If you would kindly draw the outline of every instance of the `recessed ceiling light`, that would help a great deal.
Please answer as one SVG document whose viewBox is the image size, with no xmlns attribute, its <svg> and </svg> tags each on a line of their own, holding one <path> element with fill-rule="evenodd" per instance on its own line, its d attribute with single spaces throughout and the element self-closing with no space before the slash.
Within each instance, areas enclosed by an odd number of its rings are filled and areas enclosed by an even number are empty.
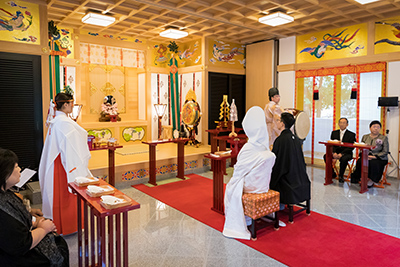
<svg viewBox="0 0 400 267">
<path fill-rule="evenodd" d="M 182 38 L 188 36 L 188 32 L 178 30 L 178 29 L 169 28 L 159 34 L 160 36 L 169 38 L 176 39 Z"/>
<path fill-rule="evenodd" d="M 107 26 L 115 22 L 115 18 L 111 16 L 99 14 L 97 13 L 89 12 L 82 18 L 82 22 L 88 24 L 102 26 Z"/>
<path fill-rule="evenodd" d="M 259 22 L 265 24 L 272 26 L 276 26 L 281 25 L 295 21 L 294 20 L 294 18 L 280 11 L 277 12 L 273 13 L 272 13 L 266 16 L 259 18 Z"/>
<path fill-rule="evenodd" d="M 378 1 L 380 0 L 354 0 L 357 2 L 363 5 L 366 4 L 367 4 Z"/>
</svg>

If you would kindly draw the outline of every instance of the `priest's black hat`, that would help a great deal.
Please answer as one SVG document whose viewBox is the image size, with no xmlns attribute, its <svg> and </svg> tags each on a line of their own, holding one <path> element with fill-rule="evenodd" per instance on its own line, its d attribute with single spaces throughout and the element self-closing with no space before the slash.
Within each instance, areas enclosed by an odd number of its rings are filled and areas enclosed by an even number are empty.
<svg viewBox="0 0 400 267">
<path fill-rule="evenodd" d="M 287 128 L 293 127 L 291 126 L 295 123 L 295 119 L 294 117 L 291 113 L 287 112 L 283 112 L 281 115 L 281 119 L 284 124 L 285 124 L 285 128 L 286 128 L 289 129 Z"/>
<path fill-rule="evenodd" d="M 277 88 L 273 87 L 271 88 L 270 88 L 268 92 L 269 95 L 269 99 L 271 102 L 271 98 L 276 95 L 279 95 L 279 90 Z"/>
</svg>

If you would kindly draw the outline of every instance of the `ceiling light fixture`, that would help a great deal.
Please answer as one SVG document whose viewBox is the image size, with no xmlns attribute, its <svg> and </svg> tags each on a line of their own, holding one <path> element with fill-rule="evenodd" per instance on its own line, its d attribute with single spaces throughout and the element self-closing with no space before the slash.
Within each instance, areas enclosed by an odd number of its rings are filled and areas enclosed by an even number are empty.
<svg viewBox="0 0 400 267">
<path fill-rule="evenodd" d="M 259 18 L 259 22 L 270 26 L 276 26 L 281 25 L 295 21 L 294 20 L 294 18 L 280 11 L 276 12 L 275 12 L 263 17 Z"/>
<path fill-rule="evenodd" d="M 82 18 L 82 22 L 88 24 L 100 26 L 107 26 L 115 22 L 115 18 L 111 16 L 99 14 L 97 13 L 89 12 Z"/>
<path fill-rule="evenodd" d="M 380 0 L 354 0 L 357 2 L 361 4 L 362 5 L 367 4 L 378 1 Z"/>
<path fill-rule="evenodd" d="M 168 38 L 177 39 L 182 38 L 188 36 L 188 32 L 177 30 L 179 29 L 172 28 L 168 28 L 164 31 L 160 32 L 160 36 Z"/>
</svg>

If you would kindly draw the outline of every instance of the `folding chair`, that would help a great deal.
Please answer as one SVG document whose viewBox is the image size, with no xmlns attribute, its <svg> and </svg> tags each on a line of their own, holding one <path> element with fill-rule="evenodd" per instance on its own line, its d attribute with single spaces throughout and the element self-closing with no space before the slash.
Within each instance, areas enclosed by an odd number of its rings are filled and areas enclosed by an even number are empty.
<svg viewBox="0 0 400 267">
<path fill-rule="evenodd" d="M 385 185 L 391 185 L 391 183 L 388 183 L 386 178 L 387 176 L 387 171 L 390 164 L 391 166 L 391 162 L 388 162 L 385 166 L 384 171 L 382 175 L 382 177 L 378 184 L 374 184 L 374 187 L 381 188 L 385 188 L 384 184 Z"/>
</svg>

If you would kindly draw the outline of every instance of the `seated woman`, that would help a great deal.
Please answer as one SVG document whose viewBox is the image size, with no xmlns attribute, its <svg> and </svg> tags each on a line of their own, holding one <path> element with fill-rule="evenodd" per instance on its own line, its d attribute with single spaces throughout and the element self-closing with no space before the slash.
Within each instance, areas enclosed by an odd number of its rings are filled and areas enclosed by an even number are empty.
<svg viewBox="0 0 400 267">
<path fill-rule="evenodd" d="M 39 217 L 33 218 L 24 205 L 22 200 L 9 189 L 19 182 L 21 174 L 17 156 L 12 151 L 0 148 L 0 219 L 1 223 L 0 232 L 0 266 L 69 266 L 69 256 L 68 247 L 64 239 L 55 233 L 56 229 L 54 223 L 50 220 Z M 40 215 L 40 211 L 34 210 L 33 213 Z"/>
<path fill-rule="evenodd" d="M 263 110 L 259 107 L 252 107 L 247 112 L 242 123 L 244 131 L 248 137 L 248 141 L 242 148 L 237 157 L 237 162 L 234 167 L 233 175 L 226 187 L 224 200 L 225 208 L 225 222 L 223 232 L 224 236 L 233 238 L 250 239 L 250 233 L 247 228 L 247 225 L 251 224 L 251 218 L 246 219 L 244 213 L 242 201 L 242 193 L 264 193 L 268 192 L 272 168 L 275 161 L 275 155 L 269 150 L 269 139 L 265 117 Z"/>
<path fill-rule="evenodd" d="M 373 187 L 374 183 L 377 183 L 381 180 L 385 165 L 388 163 L 388 159 L 389 147 L 388 138 L 380 133 L 381 128 L 381 124 L 378 120 L 374 120 L 369 124 L 370 130 L 370 134 L 363 135 L 361 142 L 366 143 L 364 144 L 375 146 L 375 148 L 369 151 L 368 158 L 368 188 Z M 355 170 L 351 176 L 351 183 L 359 183 L 361 176 L 361 152 L 360 156 L 357 161 Z"/>
</svg>

